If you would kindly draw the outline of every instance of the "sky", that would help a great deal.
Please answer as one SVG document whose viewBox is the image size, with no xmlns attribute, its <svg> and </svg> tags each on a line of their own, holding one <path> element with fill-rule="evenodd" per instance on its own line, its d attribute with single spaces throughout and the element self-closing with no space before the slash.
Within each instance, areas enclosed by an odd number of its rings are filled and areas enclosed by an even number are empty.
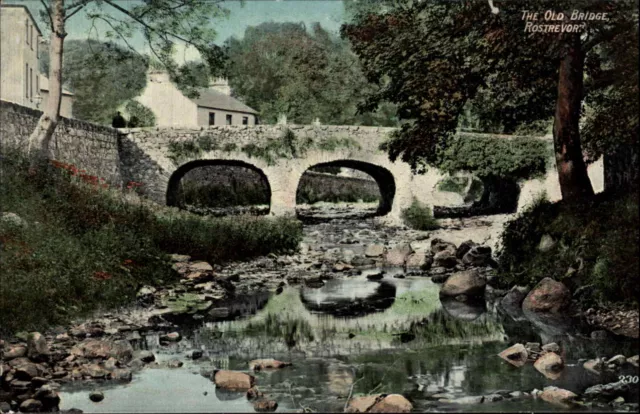
<svg viewBox="0 0 640 414">
<path fill-rule="evenodd" d="M 218 33 L 216 43 L 220 44 L 233 35 L 241 39 L 246 28 L 265 22 L 304 22 L 307 27 L 311 27 L 312 23 L 319 22 L 326 29 L 337 34 L 344 19 L 344 8 L 342 0 L 245 0 L 243 4 L 238 1 L 225 1 L 223 6 L 230 11 L 229 16 L 215 21 L 214 26 Z M 81 11 L 69 19 L 66 28 L 68 35 L 67 39 L 86 39 L 91 28 L 91 23 Z M 34 16 L 43 33 L 46 25 L 39 19 L 39 11 L 42 7 L 39 0 L 3 0 L 3 3 L 20 4 L 27 6 Z M 176 45 L 176 61 L 181 62 L 198 59 L 199 55 L 193 48 L 185 49 L 184 45 Z M 143 53 L 148 53 L 141 36 L 137 35 L 131 41 L 132 46 Z M 107 28 L 105 23 L 96 25 L 96 30 L 91 33 L 92 38 L 103 39 Z M 117 0 L 118 4 L 125 5 L 134 0 Z"/>
</svg>

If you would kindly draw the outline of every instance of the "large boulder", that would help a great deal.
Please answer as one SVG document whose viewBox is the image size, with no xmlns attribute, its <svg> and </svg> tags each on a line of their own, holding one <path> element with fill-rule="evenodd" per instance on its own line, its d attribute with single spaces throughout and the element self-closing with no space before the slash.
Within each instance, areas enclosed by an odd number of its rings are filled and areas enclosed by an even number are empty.
<svg viewBox="0 0 640 414">
<path fill-rule="evenodd" d="M 528 313 L 552 313 L 557 314 L 565 310 L 569 307 L 571 300 L 571 294 L 568 288 L 562 283 L 548 277 L 541 280 L 529 293 L 524 299 L 522 307 L 526 317 Z"/>
<path fill-rule="evenodd" d="M 469 297 L 480 296 L 484 293 L 486 282 L 476 269 L 471 269 L 465 271 L 457 272 L 451 275 L 444 283 L 439 294 L 442 296 L 452 296 L 465 295 Z"/>
<path fill-rule="evenodd" d="M 557 354 L 553 352 L 547 352 L 539 357 L 534 364 L 534 368 L 541 373 L 546 377 L 553 380 L 557 379 L 561 376 L 564 366 L 562 358 Z"/>
<path fill-rule="evenodd" d="M 553 405 L 564 408 L 571 408 L 575 404 L 576 394 L 568 390 L 563 389 L 553 386 L 548 386 L 539 394 L 539 398 Z"/>
<path fill-rule="evenodd" d="M 528 352 L 523 344 L 517 343 L 499 353 L 498 356 L 514 366 L 519 367 L 523 366 L 526 364 L 528 357 Z"/>
<path fill-rule="evenodd" d="M 255 377 L 241 372 L 225 370 L 219 370 L 214 375 L 214 382 L 217 387 L 231 391 L 241 391 L 245 392 L 252 388 L 255 382 Z"/>
<path fill-rule="evenodd" d="M 11 212 L 0 212 L 0 224 L 6 227 L 11 228 L 24 228 L 28 227 L 27 222 L 15 213 Z"/>
<path fill-rule="evenodd" d="M 433 257 L 429 256 L 424 252 L 415 252 L 407 256 L 405 266 L 406 264 L 407 269 L 421 269 L 425 270 L 429 268 L 433 261 Z"/>
</svg>

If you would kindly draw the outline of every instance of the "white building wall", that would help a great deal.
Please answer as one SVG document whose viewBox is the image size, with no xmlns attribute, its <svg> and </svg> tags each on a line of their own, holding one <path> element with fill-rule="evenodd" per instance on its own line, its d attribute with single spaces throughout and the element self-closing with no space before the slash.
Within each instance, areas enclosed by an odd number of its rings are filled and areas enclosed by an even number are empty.
<svg viewBox="0 0 640 414">
<path fill-rule="evenodd" d="M 35 98 L 38 93 L 39 85 L 39 72 L 38 51 L 40 40 L 40 36 L 35 22 L 25 8 L 2 5 L 0 9 L 0 46 L 1 50 L 0 63 L 0 99 L 13 102 L 27 107 L 36 108 L 36 102 Z"/>
<path fill-rule="evenodd" d="M 195 103 L 183 95 L 180 91 L 173 83 L 169 81 L 169 75 L 162 73 L 153 73 L 148 74 L 147 85 L 141 96 L 137 97 L 136 100 L 150 109 L 154 114 L 156 118 L 156 126 L 198 126 L 198 109 Z"/>
<path fill-rule="evenodd" d="M 211 112 L 215 113 L 215 126 L 226 125 L 226 115 L 232 115 L 232 121 L 231 125 L 243 125 L 242 123 L 243 117 L 248 117 L 248 126 L 252 126 L 256 124 L 256 119 L 255 115 L 245 113 L 228 111 L 212 108 L 198 107 L 198 126 L 209 126 L 209 115 Z"/>
</svg>

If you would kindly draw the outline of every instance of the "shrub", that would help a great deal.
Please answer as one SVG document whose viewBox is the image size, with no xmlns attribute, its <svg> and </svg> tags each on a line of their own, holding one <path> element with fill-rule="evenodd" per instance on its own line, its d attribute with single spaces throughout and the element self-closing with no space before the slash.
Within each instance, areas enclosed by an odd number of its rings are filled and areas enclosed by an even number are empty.
<svg viewBox="0 0 640 414">
<path fill-rule="evenodd" d="M 604 193 L 591 200 L 578 203 L 559 202 L 551 203 L 541 197 L 527 210 L 508 223 L 502 236 L 502 248 L 499 254 L 501 280 L 505 286 L 513 284 L 534 284 L 546 276 L 565 282 L 572 289 L 590 285 L 591 289 L 581 299 L 585 305 L 620 301 L 637 304 L 636 298 L 640 291 L 637 281 L 639 266 L 637 237 L 640 231 L 636 193 L 620 197 Z M 555 247 L 543 252 L 537 249 L 544 234 L 555 241 Z M 582 270 L 577 272 L 569 271 L 570 268 Z"/>
<path fill-rule="evenodd" d="M 0 283 L 2 290 L 0 297 L 0 329 L 4 332 L 42 328 L 52 324 L 62 324 L 73 318 L 102 306 L 124 305 L 134 299 L 138 288 L 143 284 L 157 285 L 171 281 L 175 277 L 168 260 L 168 253 L 179 253 L 215 263 L 244 259 L 273 252 L 288 252 L 296 249 L 301 236 L 301 225 L 296 220 L 240 217 L 216 219 L 199 217 L 185 212 L 140 201 L 135 204 L 128 200 L 132 197 L 118 190 L 104 188 L 104 181 L 61 163 L 56 166 L 41 166 L 34 175 L 29 173 L 28 161 L 16 154 L 4 156 L 0 166 L 2 210 L 15 213 L 29 224 L 25 227 L 10 226 L 0 221 Z"/>
<path fill-rule="evenodd" d="M 410 207 L 402 211 L 402 219 L 406 225 L 416 230 L 423 230 L 421 231 L 431 230 L 439 228 L 437 221 L 433 217 L 431 209 L 418 201 L 419 200 L 414 199 Z"/>
</svg>

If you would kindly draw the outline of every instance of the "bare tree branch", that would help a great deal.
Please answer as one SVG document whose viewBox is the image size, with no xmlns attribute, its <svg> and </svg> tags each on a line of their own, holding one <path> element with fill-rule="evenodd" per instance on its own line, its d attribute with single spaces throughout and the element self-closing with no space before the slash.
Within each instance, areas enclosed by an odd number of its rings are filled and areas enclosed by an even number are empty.
<svg viewBox="0 0 640 414">
<path fill-rule="evenodd" d="M 46 4 L 44 0 L 40 0 L 40 1 L 44 8 L 46 12 L 49 19 L 50 27 L 50 28 L 53 32 L 54 29 L 53 26 L 53 22 L 51 14 L 51 11 L 47 4 Z"/>
<path fill-rule="evenodd" d="M 117 34 L 131 51 L 140 56 L 144 56 L 138 52 L 135 48 L 133 48 L 127 40 L 125 36 L 123 36 L 117 28 L 106 18 L 102 16 L 97 16 L 96 18 L 101 20 L 108 24 Z"/>
</svg>

